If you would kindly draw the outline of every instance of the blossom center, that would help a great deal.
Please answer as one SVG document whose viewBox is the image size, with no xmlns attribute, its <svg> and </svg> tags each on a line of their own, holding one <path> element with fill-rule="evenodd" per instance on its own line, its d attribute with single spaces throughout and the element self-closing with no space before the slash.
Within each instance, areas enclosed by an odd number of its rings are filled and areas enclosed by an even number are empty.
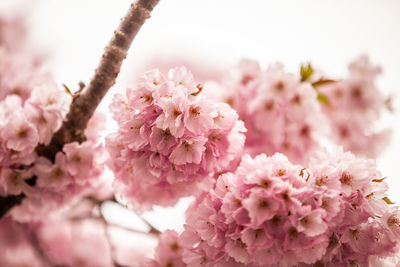
<svg viewBox="0 0 400 267">
<path fill-rule="evenodd" d="M 26 129 L 22 128 L 20 128 L 17 134 L 19 138 L 25 138 L 27 136 L 27 132 Z"/>
<path fill-rule="evenodd" d="M 352 90 L 351 94 L 353 98 L 360 99 L 362 96 L 362 90 L 358 87 L 354 87 Z"/>
<path fill-rule="evenodd" d="M 320 177 L 315 180 L 315 184 L 318 186 L 326 185 L 327 184 L 327 180 L 328 176 L 323 176 L 321 177 Z"/>
<path fill-rule="evenodd" d="M 200 115 L 200 110 L 199 112 L 200 108 L 198 107 L 194 107 L 190 108 L 190 113 L 192 116 L 196 116 Z"/>
<path fill-rule="evenodd" d="M 179 110 L 177 109 L 175 109 L 173 110 L 173 114 L 176 118 L 177 117 L 183 113 Z"/>
<path fill-rule="evenodd" d="M 340 180 L 341 183 L 347 185 L 351 185 L 352 177 L 350 174 L 345 172 L 345 173 L 342 174 Z"/>
<path fill-rule="evenodd" d="M 280 81 L 275 84 L 275 88 L 276 90 L 281 92 L 285 90 L 286 86 L 284 82 L 282 81 Z"/>
<path fill-rule="evenodd" d="M 253 81 L 253 77 L 251 75 L 245 74 L 244 76 L 243 74 L 241 81 L 242 85 L 247 85 L 252 79 Z"/>
<path fill-rule="evenodd" d="M 62 176 L 63 172 L 60 168 L 57 168 L 54 172 L 54 176 L 58 177 Z"/>
<path fill-rule="evenodd" d="M 175 242 L 173 243 L 171 243 L 170 246 L 171 251 L 174 251 L 175 252 L 179 250 L 180 249 L 179 245 Z"/>
<path fill-rule="evenodd" d="M 270 186 L 270 182 L 267 180 L 262 180 L 260 186 L 264 188 L 264 189 L 268 189 Z"/>
<path fill-rule="evenodd" d="M 268 200 L 264 199 L 263 199 L 259 201 L 259 207 L 262 208 L 267 208 L 269 207 L 269 203 Z"/>
<path fill-rule="evenodd" d="M 144 95 L 140 97 L 140 98 L 144 100 L 145 103 L 150 103 L 148 104 L 152 103 L 153 99 L 152 95 L 150 94 L 146 94 L 148 95 Z"/>
<path fill-rule="evenodd" d="M 277 176 L 282 176 L 286 174 L 286 170 L 284 169 L 279 169 L 277 172 Z"/>
<path fill-rule="evenodd" d="M 274 107 L 274 101 L 272 100 L 267 100 L 264 105 L 264 109 L 267 111 L 271 111 Z"/>
<path fill-rule="evenodd" d="M 387 224 L 392 227 L 393 226 L 400 227 L 400 220 L 397 216 L 393 214 L 393 215 L 390 216 L 387 221 Z"/>
</svg>

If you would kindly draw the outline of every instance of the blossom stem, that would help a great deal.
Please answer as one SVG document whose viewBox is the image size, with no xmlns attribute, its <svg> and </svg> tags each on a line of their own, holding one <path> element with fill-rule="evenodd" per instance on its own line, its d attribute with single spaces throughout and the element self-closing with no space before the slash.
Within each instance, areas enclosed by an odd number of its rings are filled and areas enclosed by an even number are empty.
<svg viewBox="0 0 400 267">
<path fill-rule="evenodd" d="M 116 251 L 115 247 L 113 244 L 111 240 L 111 237 L 108 231 L 108 223 L 104 216 L 102 209 L 102 205 L 100 204 L 101 205 L 97 206 L 99 214 L 99 217 L 103 225 L 104 234 L 108 244 L 113 262 L 113 263 L 115 267 L 118 267 L 123 266 L 119 264 L 115 258 L 117 257 L 115 255 Z"/>
<path fill-rule="evenodd" d="M 121 230 L 129 232 L 133 234 L 148 235 L 151 233 L 132 228 L 117 224 L 113 223 L 111 223 L 107 221 L 107 226 L 113 228 L 117 228 Z M 84 220 L 91 220 L 102 221 L 102 219 L 98 217 L 94 216 L 85 216 L 81 217 L 73 217 L 69 218 L 69 221 L 74 222 L 80 222 Z"/>
<path fill-rule="evenodd" d="M 161 231 L 159 230 L 148 221 L 144 218 L 143 217 L 140 213 L 134 210 L 129 209 L 128 207 L 122 204 L 121 204 L 115 197 L 110 200 L 111 201 L 135 213 L 136 216 L 145 224 L 146 224 L 149 229 L 149 234 L 152 234 L 157 235 L 161 234 Z"/>
<path fill-rule="evenodd" d="M 139 214 L 138 212 L 134 211 L 134 212 L 138 218 L 150 228 L 149 233 L 152 234 L 157 235 L 161 234 L 160 230 L 159 230 L 155 227 L 148 221 Z"/>
</svg>

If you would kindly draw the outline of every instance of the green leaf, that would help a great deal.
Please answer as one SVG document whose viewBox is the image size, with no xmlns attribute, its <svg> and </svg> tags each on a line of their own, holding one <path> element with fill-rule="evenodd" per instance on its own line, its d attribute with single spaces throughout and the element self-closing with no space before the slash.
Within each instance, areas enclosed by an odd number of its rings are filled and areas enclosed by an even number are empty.
<svg viewBox="0 0 400 267">
<path fill-rule="evenodd" d="M 310 63 L 306 63 L 308 64 L 302 64 L 300 68 L 301 82 L 307 81 L 312 75 L 314 73 L 314 69 L 312 67 Z"/>
<path fill-rule="evenodd" d="M 317 100 L 323 104 L 329 107 L 330 107 L 330 104 L 329 100 L 326 95 L 320 92 L 318 92 L 317 96 Z"/>
</svg>

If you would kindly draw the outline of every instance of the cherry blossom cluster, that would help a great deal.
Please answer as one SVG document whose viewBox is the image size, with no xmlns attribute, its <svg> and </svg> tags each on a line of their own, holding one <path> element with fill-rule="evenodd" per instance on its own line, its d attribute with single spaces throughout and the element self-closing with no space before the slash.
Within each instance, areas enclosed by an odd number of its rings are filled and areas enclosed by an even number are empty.
<svg viewBox="0 0 400 267">
<path fill-rule="evenodd" d="M 326 135 L 328 122 L 325 116 L 321 113 L 315 90 L 309 83 L 302 83 L 300 75 L 296 75 L 285 72 L 283 66 L 279 64 L 272 65 L 266 70 L 262 70 L 257 62 L 250 60 L 242 60 L 236 68 L 231 71 L 231 75 L 217 89 L 223 92 L 221 97 L 236 110 L 248 130 L 246 134 L 246 152 L 255 155 L 262 153 L 273 154 L 277 152 L 283 153 L 295 163 L 305 163 L 312 152 L 319 148 L 319 137 Z M 216 85 L 210 82 L 211 89 Z M 206 83 L 206 90 L 213 90 L 208 88 Z"/>
<path fill-rule="evenodd" d="M 86 141 L 64 144 L 52 159 L 41 156 L 43 150 L 63 123 L 73 100 L 72 92 L 60 88 L 43 68 L 43 56 L 25 47 L 26 32 L 19 18 L 13 19 L 0 17 L 0 198 L 7 205 L 9 196 L 18 196 L 23 200 L 0 219 L 0 266 L 15 266 L 29 263 L 33 266 L 117 266 L 131 264 L 155 267 L 188 266 L 232 267 L 239 266 L 400 266 L 400 211 L 387 196 L 388 186 L 372 160 L 356 158 L 353 154 L 375 157 L 386 143 L 389 132 L 376 130 L 376 124 L 387 102 L 374 84 L 381 68 L 372 66 L 365 55 L 349 65 L 349 78 L 330 81 L 317 75 L 310 65 L 301 69 L 300 75 L 288 74 L 279 63 L 264 70 L 253 60 L 242 60 L 229 77 L 222 78 L 218 69 L 193 66 L 202 78 L 212 78 L 214 82 L 199 84 L 185 67 L 170 69 L 167 75 L 158 70 L 148 71 L 123 93 L 115 95 L 110 108 L 119 130 L 107 136 L 104 147 L 101 133 L 105 118 L 99 113 L 94 114 L 84 132 Z M 136 234 L 160 234 L 149 222 L 150 232 L 142 232 L 108 222 L 103 213 L 103 203 L 119 204 L 114 192 L 137 210 L 150 210 L 155 205 L 172 206 L 182 197 L 194 196 L 195 200 L 186 212 L 186 222 L 183 233 L 167 230 L 159 235 L 159 242 L 152 260 L 141 254 L 139 249 L 129 250 L 120 239 L 110 235 L 110 227 Z M 321 144 L 328 139 L 344 147 L 324 151 Z M 106 162 L 113 174 L 104 178 Z M 169 64 L 156 62 L 163 70 Z M 207 99 L 204 95 L 212 96 L 214 101 Z"/>
<path fill-rule="evenodd" d="M 381 72 L 381 68 L 372 65 L 367 56 L 362 56 L 349 65 L 349 76 L 345 79 L 331 83 L 327 83 L 317 87 L 318 91 L 326 97 L 327 101 L 323 107 L 324 113 L 328 116 L 332 131 L 331 136 L 336 143 L 343 146 L 347 150 L 351 151 L 355 154 L 370 157 L 376 157 L 388 142 L 390 133 L 389 129 L 379 130 L 376 129 L 376 124 L 379 120 L 382 113 L 387 106 L 387 100 L 376 86 L 376 78 Z"/>
<path fill-rule="evenodd" d="M 57 153 L 54 163 L 46 158 L 37 156 L 34 149 L 40 144 L 48 144 L 53 134 L 61 125 L 72 98 L 53 84 L 46 84 L 33 89 L 29 98 L 23 103 L 19 95 L 10 95 L 0 102 L 1 117 L 0 122 L 0 142 L 1 146 L 0 155 L 0 195 L 18 195 L 22 193 L 27 196 L 21 205 L 12 210 L 12 214 L 20 220 L 28 220 L 42 216 L 42 212 L 54 209 L 87 191 L 96 183 L 103 170 L 105 159 L 105 152 L 96 135 L 90 135 L 91 127 L 88 128 L 88 140 L 80 144 L 76 142 L 65 145 L 62 152 Z"/>
<path fill-rule="evenodd" d="M 54 133 L 60 128 L 67 113 L 72 99 L 71 95 L 57 86 L 48 73 L 42 71 L 41 64 L 32 56 L 24 56 L 26 51 L 14 48 L 10 50 L 0 42 L 0 71 L 1 75 L 0 80 L 0 196 L 24 194 L 26 197 L 21 205 L 12 210 L 12 215 L 19 220 L 39 219 L 43 212 L 57 209 L 64 204 L 90 190 L 103 170 L 105 152 L 98 138 L 98 127 L 92 126 L 88 127 L 86 134 L 88 140 L 82 144 L 72 143 L 65 145 L 62 152 L 58 152 L 54 162 L 42 157 L 38 157 L 35 150 L 38 145 L 48 145 Z"/>
<path fill-rule="evenodd" d="M 370 64 L 368 57 L 362 56 L 349 65 L 350 73 L 348 79 L 334 80 L 325 79 L 310 66 L 303 68 L 299 76 L 284 71 L 283 66 L 279 64 L 271 65 L 264 71 L 257 62 L 246 59 L 240 61 L 237 67 L 232 69 L 224 79 L 208 81 L 205 85 L 205 90 L 211 98 L 222 100 L 230 104 L 239 113 L 239 119 L 243 120 L 247 129 L 245 146 L 246 152 L 254 156 L 260 153 L 271 155 L 277 152 L 284 153 L 292 162 L 306 164 L 308 159 L 311 154 L 321 148 L 321 140 L 328 139 L 357 155 L 372 157 L 377 156 L 388 142 L 390 129 L 377 130 L 377 124 L 383 111 L 388 104 L 387 100 L 375 85 L 375 80 L 381 69 Z"/>
<path fill-rule="evenodd" d="M 50 212 L 56 212 L 68 207 L 68 205 L 73 203 L 92 193 L 100 184 L 100 177 L 104 170 L 104 163 L 106 159 L 104 148 L 101 144 L 97 144 L 90 141 L 87 141 L 81 144 L 75 142 L 65 145 L 62 152 L 58 152 L 54 164 L 45 158 L 41 157 L 37 158 L 33 166 L 28 173 L 36 178 L 36 183 L 34 187 L 27 186 L 28 181 L 24 180 L 24 176 L 21 177 L 17 184 L 22 188 L 21 192 L 27 196 L 20 205 L 16 207 L 11 211 L 11 215 L 16 219 L 20 221 L 26 221 L 39 220 L 46 214 Z M 26 171 L 22 173 L 26 176 Z"/>
<path fill-rule="evenodd" d="M 174 233 L 166 233 L 167 237 L 162 238 L 155 257 L 156 266 L 170 266 L 169 262 L 182 266 L 308 266 L 314 264 L 325 266 L 370 266 L 395 266 L 390 264 L 398 261 L 400 224 L 399 210 L 389 207 L 390 200 L 386 196 L 387 186 L 372 160 L 358 159 L 352 154 L 338 149 L 330 153 L 321 153 L 313 159 L 308 169 L 290 163 L 284 155 L 276 154 L 269 158 L 264 153 L 254 158 L 246 155 L 235 173 L 225 173 L 219 177 L 213 190 L 204 194 L 188 209 L 185 230 L 179 237 Z"/>
<path fill-rule="evenodd" d="M 3 192 L 7 194 L 20 194 L 23 190 L 21 181 L 28 178 L 31 174 L 22 170 L 23 165 L 29 166 L 36 160 L 35 147 L 39 144 L 47 144 L 55 131 L 60 127 L 72 97 L 62 91 L 54 84 L 45 84 L 34 88 L 30 94 L 29 98 L 25 101 L 17 94 L 10 94 L 0 102 L 0 146 L 0 159 L 2 179 L 1 182 Z"/>
<path fill-rule="evenodd" d="M 245 129 L 236 112 L 226 104 L 210 102 L 201 96 L 202 86 L 195 83 L 192 74 L 184 67 L 170 70 L 167 78 L 156 70 L 148 72 L 136 83 L 133 89 L 127 89 L 125 94 L 116 95 L 111 106 L 112 111 L 119 127 L 118 132 L 110 135 L 107 139 L 107 145 L 110 156 L 110 168 L 114 171 L 116 191 L 122 194 L 129 202 L 141 209 L 147 209 L 154 205 L 160 205 L 164 206 L 173 205 L 180 197 L 194 195 L 209 188 L 214 182 L 213 174 L 227 169 L 234 160 L 241 156 Z"/>
</svg>

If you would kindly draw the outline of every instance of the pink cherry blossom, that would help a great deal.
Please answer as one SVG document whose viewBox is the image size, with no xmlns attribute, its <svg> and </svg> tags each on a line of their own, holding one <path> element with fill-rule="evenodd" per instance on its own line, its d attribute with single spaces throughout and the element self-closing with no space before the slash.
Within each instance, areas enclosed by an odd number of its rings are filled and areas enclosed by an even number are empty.
<svg viewBox="0 0 400 267">
<path fill-rule="evenodd" d="M 166 206 L 175 204 L 180 197 L 191 195 L 196 195 L 203 191 L 208 190 L 214 182 L 213 177 L 215 173 L 227 170 L 241 156 L 241 152 L 244 142 L 244 135 L 245 129 L 234 110 L 226 105 L 212 102 L 197 94 L 202 90 L 194 80 L 192 74 L 183 67 L 170 70 L 167 77 L 163 76 L 159 71 L 155 70 L 145 73 L 132 88 L 127 90 L 125 95 L 115 96 L 111 109 L 119 127 L 118 132 L 108 136 L 107 141 L 108 150 L 110 154 L 109 166 L 116 175 L 115 187 L 128 201 L 136 206 L 140 205 L 140 209 L 149 209 L 154 204 Z"/>
<path fill-rule="evenodd" d="M 53 165 L 47 158 L 39 158 L 36 162 L 34 168 L 34 172 L 38 178 L 37 182 L 38 186 L 43 187 L 52 187 L 58 190 L 65 190 L 65 187 L 73 182 L 72 177 L 68 172 L 66 165 L 66 157 L 62 152 L 58 152 L 55 159 L 55 163 Z"/>
<path fill-rule="evenodd" d="M 318 90 L 325 95 L 329 102 L 329 105 L 322 105 L 324 113 L 328 116 L 332 128 L 331 137 L 338 144 L 358 155 L 373 157 L 378 155 L 388 142 L 390 135 L 390 129 L 377 130 L 375 126 L 386 107 L 386 99 L 376 86 L 376 78 L 381 72 L 380 67 L 373 66 L 368 57 L 364 55 L 352 62 L 349 67 L 349 74 L 347 78 L 318 87 Z"/>
<path fill-rule="evenodd" d="M 206 138 L 202 138 L 198 137 L 200 138 L 186 140 L 182 140 L 180 144 L 173 150 L 169 158 L 171 162 L 177 165 L 181 165 L 189 163 L 199 164 L 201 162 L 202 156 L 203 153 L 205 149 L 204 145 L 207 141 L 207 139 Z"/>
<path fill-rule="evenodd" d="M 215 112 L 213 107 L 210 102 L 202 101 L 194 101 L 190 106 L 189 104 L 188 110 L 185 114 L 184 119 L 185 127 L 190 131 L 196 134 L 199 134 L 203 132 L 206 132 L 213 127 L 214 123 L 214 119 L 211 113 Z"/>
<path fill-rule="evenodd" d="M 279 201 L 273 197 L 271 193 L 262 189 L 256 190 L 256 189 L 251 192 L 249 197 L 243 201 L 243 205 L 248 211 L 253 224 L 256 226 L 260 225 L 267 220 L 271 219 L 276 213 L 279 208 Z"/>
<path fill-rule="evenodd" d="M 65 120 L 72 103 L 84 95 L 80 91 L 72 95 L 68 88 L 60 88 L 44 67 L 43 56 L 25 46 L 27 40 L 22 18 L 12 19 L 0 16 L 0 191 L 1 203 L 9 198 L 19 202 L 0 219 L 0 266 L 85 266 L 102 267 L 126 265 L 161 267 L 182 266 L 196 267 L 327 266 L 400 266 L 400 211 L 389 199 L 387 182 L 373 159 L 357 158 L 354 154 L 375 158 L 387 143 L 391 129 L 379 129 L 379 120 L 390 99 L 384 97 L 375 85 L 382 68 L 372 65 L 366 55 L 349 64 L 349 76 L 343 79 L 329 80 L 312 70 L 308 77 L 287 72 L 281 64 L 272 64 L 264 70 L 257 61 L 244 59 L 225 76 L 209 72 L 216 68 L 196 69 L 203 81 L 196 81 L 191 71 L 183 67 L 170 69 L 167 75 L 158 70 L 148 71 L 122 93 L 114 96 L 110 109 L 118 128 L 104 139 L 105 117 L 96 111 L 84 129 L 72 129 L 87 138 L 61 145 L 54 158 L 43 158 L 42 148 L 48 145 Z M 149 233 L 126 228 L 122 232 L 132 231 L 133 236 L 144 235 L 153 242 L 158 238 L 158 246 L 153 250 L 141 243 L 139 248 L 125 246 L 113 230 L 120 227 L 109 221 L 118 219 L 104 214 L 109 202 L 124 202 L 124 206 L 141 211 L 151 210 L 155 205 L 172 206 L 181 198 L 189 196 L 194 200 L 186 212 L 186 220 L 181 233 L 170 230 L 161 233 L 148 223 Z M 329 150 L 322 147 L 323 143 L 329 143 Z M 130 29 L 123 27 L 118 35 Z M 145 259 L 154 251 L 153 259 Z M 205 81 L 214 76 L 215 81 Z"/>
<path fill-rule="evenodd" d="M 31 177 L 31 173 L 29 172 L 18 170 L 14 170 L 9 168 L 5 168 L 0 171 L 0 184 L 6 194 L 11 195 L 18 195 L 25 191 L 28 186 L 25 182 L 25 180 Z"/>
<path fill-rule="evenodd" d="M 282 65 L 278 64 L 272 65 L 266 70 L 262 70 L 256 61 L 249 60 L 242 60 L 237 68 L 231 71 L 231 75 L 221 83 L 218 89 L 226 94 L 221 98 L 238 111 L 239 118 L 243 120 L 247 129 L 245 149 L 253 155 L 264 153 L 271 155 L 277 152 L 285 153 L 292 161 L 299 163 L 305 163 L 312 152 L 319 148 L 319 141 L 327 132 L 328 119 L 321 113 L 316 92 L 310 84 L 301 82 L 299 76 L 285 72 Z M 205 84 L 205 91 L 210 90 L 206 87 L 210 84 Z"/>
<path fill-rule="evenodd" d="M 65 152 L 66 158 L 66 163 L 65 165 L 69 173 L 74 176 L 76 183 L 85 183 L 90 182 L 91 178 L 97 177 L 103 172 L 103 168 L 102 164 L 105 162 L 106 158 L 105 152 L 101 144 L 97 145 L 90 141 L 79 144 L 75 142 L 64 145 L 63 151 Z"/>
<path fill-rule="evenodd" d="M 38 130 L 39 138 L 39 142 L 47 145 L 50 141 L 53 134 L 55 132 L 60 128 L 64 118 L 68 111 L 72 99 L 70 95 L 60 89 L 55 84 L 49 83 L 34 88 L 29 99 L 25 103 L 25 108 L 30 121 L 35 124 Z"/>
<path fill-rule="evenodd" d="M 12 149 L 17 151 L 32 150 L 38 144 L 39 140 L 39 136 L 36 128 L 33 124 L 29 122 L 22 110 L 18 110 L 9 116 L 7 121 L 2 130 L 1 128 L 1 135 L 3 139 L 7 141 L 6 145 L 8 149 Z"/>
<path fill-rule="evenodd" d="M 155 252 L 155 257 L 154 261 L 149 266 L 159 267 L 166 266 L 173 266 L 182 267 L 187 265 L 182 261 L 183 245 L 184 245 L 180 239 L 179 241 L 179 235 L 174 231 L 168 230 L 163 232 L 159 238 L 159 242 Z"/>
<path fill-rule="evenodd" d="M 264 153 L 256 157 L 244 156 L 236 172 L 220 175 L 213 189 L 199 196 L 187 211 L 185 229 L 178 239 L 183 245 L 182 260 L 190 266 L 275 266 L 279 263 L 283 266 L 310 266 L 314 264 L 321 264 L 329 266 L 341 266 L 348 263 L 364 265 L 368 262 L 377 262 L 377 257 L 385 258 L 396 263 L 395 255 L 399 252 L 399 217 L 397 209 L 391 209 L 382 197 L 371 202 L 371 189 L 375 188 L 378 195 L 385 196 L 385 186 L 373 187 L 378 184 L 385 184 L 371 160 L 359 158 L 338 148 L 330 152 L 321 152 L 311 160 L 308 169 L 291 163 L 281 153 L 268 158 Z M 382 209 L 377 211 L 374 207 L 380 200 Z"/>
<path fill-rule="evenodd" d="M 182 137 L 184 132 L 183 121 L 183 115 L 187 108 L 186 100 L 184 94 L 179 94 L 171 99 L 161 98 L 159 105 L 165 113 L 160 115 L 157 119 L 156 122 L 157 127 L 163 130 L 169 129 L 172 134 L 176 137 Z"/>
</svg>

